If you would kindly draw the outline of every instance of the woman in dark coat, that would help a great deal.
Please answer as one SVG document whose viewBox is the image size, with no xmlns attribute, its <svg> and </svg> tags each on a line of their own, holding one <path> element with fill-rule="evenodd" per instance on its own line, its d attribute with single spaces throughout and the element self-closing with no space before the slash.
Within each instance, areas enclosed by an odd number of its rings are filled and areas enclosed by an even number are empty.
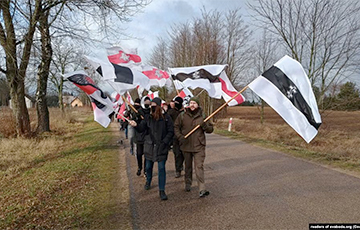
<svg viewBox="0 0 360 230">
<path fill-rule="evenodd" d="M 157 97 L 152 100 L 151 105 L 151 115 L 147 119 L 143 120 L 138 124 L 134 121 L 130 121 L 130 125 L 134 126 L 137 131 L 142 132 L 146 132 L 144 146 L 144 151 L 146 162 L 146 179 L 145 190 L 149 190 L 151 184 L 154 161 L 158 163 L 158 180 L 160 196 L 161 200 L 168 200 L 165 192 L 166 176 L 165 164 L 167 159 L 169 146 L 174 134 L 174 129 L 172 120 L 169 115 L 162 113 L 161 103 L 161 99 Z"/>
</svg>

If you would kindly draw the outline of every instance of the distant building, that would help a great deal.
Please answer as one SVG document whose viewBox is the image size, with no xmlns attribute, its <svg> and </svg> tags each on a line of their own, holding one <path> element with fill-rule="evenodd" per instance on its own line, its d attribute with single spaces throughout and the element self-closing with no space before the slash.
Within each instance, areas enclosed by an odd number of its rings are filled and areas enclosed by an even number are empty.
<svg viewBox="0 0 360 230">
<path fill-rule="evenodd" d="M 82 107 L 83 106 L 83 102 L 77 97 L 70 103 L 72 107 Z"/>
<path fill-rule="evenodd" d="M 70 106 L 73 107 L 80 107 L 84 106 L 83 102 L 77 97 L 73 96 L 63 96 L 63 103 L 64 107 Z"/>
</svg>

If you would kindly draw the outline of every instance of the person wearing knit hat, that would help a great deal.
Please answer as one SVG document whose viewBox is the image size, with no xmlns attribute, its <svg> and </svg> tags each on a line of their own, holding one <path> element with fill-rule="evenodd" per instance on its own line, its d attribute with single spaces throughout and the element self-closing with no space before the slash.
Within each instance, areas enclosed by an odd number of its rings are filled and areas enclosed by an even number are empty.
<svg viewBox="0 0 360 230">
<path fill-rule="evenodd" d="M 199 98 L 197 97 L 191 97 L 190 99 L 190 103 L 192 101 L 196 102 L 199 106 L 200 105 L 199 100 Z"/>
<path fill-rule="evenodd" d="M 129 124 L 134 127 L 137 131 L 142 132 L 146 132 L 145 140 L 144 145 L 144 151 L 146 162 L 146 182 L 144 188 L 148 191 L 151 187 L 152 176 L 154 163 L 157 162 L 158 166 L 158 182 L 160 198 L 162 200 L 167 200 L 168 198 L 165 192 L 166 176 L 166 171 L 165 166 L 168 154 L 170 142 L 172 141 L 174 133 L 173 124 L 171 117 L 167 114 L 162 114 L 161 102 L 160 98 L 157 97 L 152 100 L 151 105 L 151 113 L 146 119 L 139 121 L 141 122 L 130 121 Z"/>
<path fill-rule="evenodd" d="M 136 104 L 140 105 L 140 101 L 141 102 L 139 98 L 136 98 L 134 102 L 134 104 Z"/>
<path fill-rule="evenodd" d="M 190 192 L 192 184 L 193 161 L 194 161 L 194 165 L 196 177 L 198 183 L 199 193 L 199 197 L 207 197 L 210 193 L 205 187 L 204 169 L 205 153 L 206 141 L 205 132 L 209 133 L 213 132 L 213 125 L 208 121 L 204 122 L 205 117 L 199 104 L 199 99 L 196 97 L 192 97 L 190 100 L 189 105 L 185 112 L 181 113 L 177 118 L 174 125 L 175 136 L 179 140 L 180 144 L 180 148 L 183 153 L 185 161 L 185 191 Z M 196 125 L 200 125 L 200 128 L 196 129 L 192 134 L 185 139 L 185 137 Z"/>
<path fill-rule="evenodd" d="M 180 148 L 180 144 L 178 139 L 174 135 L 173 144 L 173 150 L 175 161 L 175 170 L 176 168 L 175 174 L 175 178 L 179 178 L 181 177 L 181 173 L 183 170 L 184 156 Z M 182 113 L 184 109 L 183 108 L 183 99 L 179 96 L 177 96 L 174 100 L 175 105 L 173 109 L 169 110 L 168 114 L 169 114 L 173 121 L 174 122 L 180 113 Z"/>
</svg>

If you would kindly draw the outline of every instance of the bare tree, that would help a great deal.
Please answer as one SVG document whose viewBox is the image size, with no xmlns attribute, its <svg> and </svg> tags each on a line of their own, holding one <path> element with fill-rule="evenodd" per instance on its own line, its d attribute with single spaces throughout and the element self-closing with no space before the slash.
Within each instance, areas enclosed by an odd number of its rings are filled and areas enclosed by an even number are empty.
<svg viewBox="0 0 360 230">
<path fill-rule="evenodd" d="M 251 43 L 251 38 L 252 32 L 249 28 L 249 26 L 245 24 L 240 14 L 239 8 L 234 10 L 230 10 L 225 16 L 225 24 L 223 38 L 226 50 L 225 51 L 226 56 L 225 57 L 224 63 L 228 64 L 227 73 L 228 76 L 233 85 L 237 85 L 241 82 L 245 80 L 248 73 L 246 71 L 250 69 L 252 57 L 251 56 L 253 53 L 253 48 L 250 43 Z"/>
<path fill-rule="evenodd" d="M 337 79 L 345 77 L 349 74 L 353 73 L 355 67 L 358 67 L 360 46 L 359 38 L 360 34 L 360 20 L 359 22 L 360 2 L 353 0 L 344 1 L 336 0 L 307 0 L 303 1 L 291 0 L 258 0 L 256 4 L 249 5 L 256 14 L 256 18 L 262 27 L 281 38 L 283 46 L 291 53 L 292 57 L 302 63 L 313 86 L 319 86 L 320 92 L 318 103 L 321 106 L 325 93 Z"/>
<path fill-rule="evenodd" d="M 253 59 L 252 59 L 254 64 L 255 72 L 254 76 L 258 76 L 260 75 L 268 69 L 275 63 L 278 58 L 278 54 L 280 50 L 276 47 L 278 47 L 278 43 L 275 39 L 271 37 L 271 34 L 267 34 L 264 30 L 262 36 L 256 43 L 257 50 L 254 52 Z M 264 100 L 260 98 L 261 103 L 260 108 L 260 121 L 262 125 L 264 121 L 264 108 L 265 104 Z"/>
<path fill-rule="evenodd" d="M 29 117 L 25 102 L 25 95 L 24 80 L 26 75 L 26 71 L 29 61 L 31 48 L 33 43 L 33 36 L 35 32 L 40 13 L 42 1 L 40 0 L 36 0 L 32 3 L 29 1 L 0 1 L 0 15 L 2 16 L 2 20 L 0 20 L 0 44 L 5 53 L 6 59 L 6 67 L 0 67 L 0 71 L 6 74 L 7 80 L 9 85 L 13 111 L 15 117 L 17 134 L 23 136 L 27 136 L 31 133 Z"/>
<path fill-rule="evenodd" d="M 157 45 L 152 49 L 152 53 L 150 58 L 149 60 L 149 64 L 157 67 L 161 69 L 166 70 L 169 66 L 169 61 L 168 52 L 167 41 L 163 39 L 165 38 L 159 37 L 158 40 Z"/>
<path fill-rule="evenodd" d="M 10 90 L 8 85 L 6 79 L 4 79 L 0 77 L 0 106 L 8 106 L 8 102 L 10 97 Z"/>
<path fill-rule="evenodd" d="M 63 99 L 64 82 L 67 80 L 63 78 L 65 73 L 77 70 L 83 63 L 81 57 L 83 52 L 77 49 L 75 45 L 71 42 L 67 40 L 61 39 L 55 39 L 53 43 L 53 47 L 54 53 L 52 59 L 52 65 L 50 69 L 50 78 L 51 83 L 55 86 L 58 97 L 59 104 L 59 108 L 64 112 Z"/>
</svg>

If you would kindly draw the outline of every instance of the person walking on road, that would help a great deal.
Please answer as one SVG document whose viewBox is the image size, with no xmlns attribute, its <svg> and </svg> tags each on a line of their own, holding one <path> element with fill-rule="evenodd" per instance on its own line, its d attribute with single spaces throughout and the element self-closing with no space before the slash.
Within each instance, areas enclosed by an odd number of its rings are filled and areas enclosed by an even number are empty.
<svg viewBox="0 0 360 230">
<path fill-rule="evenodd" d="M 185 162 L 185 190 L 190 193 L 192 182 L 192 163 L 194 159 L 195 172 L 198 184 L 199 190 L 199 196 L 202 197 L 208 196 L 211 193 L 205 188 L 204 167 L 205 153 L 206 141 L 205 132 L 209 133 L 213 132 L 213 125 L 209 122 L 204 122 L 204 116 L 197 97 L 192 97 L 190 100 L 189 106 L 186 111 L 180 114 L 177 118 L 175 122 L 174 127 L 175 134 L 180 143 L 180 148 L 184 154 Z M 198 125 L 201 125 L 198 129 L 188 137 L 185 140 L 185 135 Z"/>
<path fill-rule="evenodd" d="M 167 159 L 169 146 L 174 134 L 174 129 L 172 120 L 168 114 L 163 114 L 161 106 L 161 99 L 157 97 L 152 100 L 151 105 L 151 112 L 150 116 L 146 119 L 142 120 L 139 124 L 133 120 L 128 123 L 140 132 L 146 132 L 144 146 L 144 152 L 146 160 L 146 182 L 144 186 L 145 190 L 149 190 L 151 186 L 153 166 L 156 161 L 158 165 L 158 180 L 159 192 L 161 200 L 167 200 L 168 198 L 165 192 L 166 177 L 166 173 L 165 164 Z"/>
<path fill-rule="evenodd" d="M 146 160 L 144 159 L 143 161 L 144 149 L 144 141 L 146 133 L 147 132 L 139 132 L 139 131 L 135 129 L 135 134 L 136 152 L 137 164 L 138 162 L 137 176 L 141 176 L 141 171 L 144 170 L 144 175 L 146 174 L 145 169 L 146 164 Z M 142 119 L 147 119 L 150 113 L 150 104 L 151 102 L 149 97 L 144 98 L 144 108 L 141 107 L 140 102 L 141 102 L 139 98 L 135 98 L 134 105 L 135 109 L 138 111 L 138 115 L 134 112 L 132 113 L 133 117 L 132 121 L 133 120 L 134 120 L 138 123 L 140 123 Z"/>
<path fill-rule="evenodd" d="M 181 152 L 179 141 L 177 137 L 175 136 L 174 135 L 173 142 L 173 150 L 175 161 L 175 170 L 176 168 L 175 178 L 180 178 L 181 176 L 181 172 L 183 169 L 184 157 L 182 151 Z M 168 113 L 172 119 L 174 123 L 176 119 L 181 112 L 183 112 L 183 107 L 182 102 L 183 104 L 183 99 L 179 96 L 174 99 L 174 106 Z"/>
</svg>

